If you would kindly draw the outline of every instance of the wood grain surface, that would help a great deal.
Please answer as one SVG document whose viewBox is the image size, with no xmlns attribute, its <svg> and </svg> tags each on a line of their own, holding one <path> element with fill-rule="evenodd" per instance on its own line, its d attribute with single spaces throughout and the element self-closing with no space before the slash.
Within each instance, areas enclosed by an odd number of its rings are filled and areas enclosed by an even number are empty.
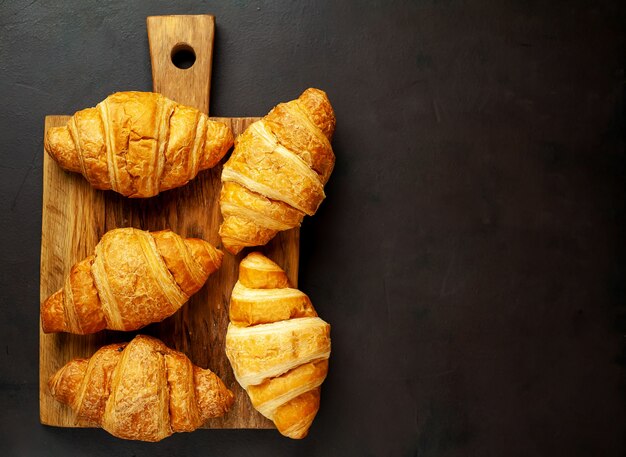
<svg viewBox="0 0 626 457">
<path fill-rule="evenodd" d="M 218 201 L 222 166 L 228 156 L 217 166 L 201 173 L 186 186 L 168 191 L 149 199 L 128 199 L 110 191 L 93 190 L 81 175 L 63 171 L 44 151 L 40 291 L 41 302 L 61 287 L 73 264 L 92 253 L 99 239 L 106 231 L 120 227 L 133 227 L 149 230 L 171 229 L 182 236 L 202 238 L 221 248 L 218 230 L 221 219 Z M 221 268 L 209 278 L 205 286 L 172 317 L 134 332 L 103 331 L 93 335 L 45 334 L 40 330 L 40 419 L 43 424 L 66 427 L 76 427 L 70 408 L 55 401 L 48 392 L 47 381 L 56 371 L 73 358 L 90 356 L 102 345 L 130 340 L 138 333 L 156 336 L 170 347 L 183 352 L 198 366 L 212 369 L 235 394 L 236 400 L 231 411 L 222 418 L 208 420 L 203 428 L 274 428 L 273 423 L 262 416 L 253 408 L 245 391 L 237 384 L 224 351 L 224 342 L 228 321 L 228 305 L 231 292 L 237 279 L 239 262 L 250 250 L 245 250 L 236 257 L 226 251 Z M 198 63 L 209 61 L 209 72 L 200 72 L 205 76 L 210 75 L 210 56 L 213 38 L 213 19 L 200 19 L 196 16 L 170 16 L 162 18 L 148 18 L 154 87 L 175 100 L 208 111 L 209 86 L 189 84 L 187 78 Z M 269 243 L 259 249 L 285 269 L 293 285 L 297 285 L 299 249 L 299 228 L 280 233 Z M 171 47 L 180 41 L 170 31 L 183 32 L 192 27 L 184 27 L 185 19 L 208 26 L 208 33 L 203 33 L 204 40 L 195 38 L 199 30 L 181 40 L 193 44 L 196 55 L 196 64 L 188 70 L 178 70 L 170 61 Z M 236 136 L 258 118 L 213 118 L 228 123 Z M 45 129 L 66 124 L 69 116 L 46 116 Z"/>
<path fill-rule="evenodd" d="M 152 67 L 153 90 L 184 105 L 193 106 L 206 113 L 209 111 L 209 104 L 212 62 L 212 52 L 214 40 L 215 18 L 211 15 L 182 15 L 178 16 L 152 16 L 147 18 L 147 27 Z M 172 64 L 172 54 L 181 49 L 193 50 L 196 60 L 190 68 L 181 69 Z"/>
</svg>

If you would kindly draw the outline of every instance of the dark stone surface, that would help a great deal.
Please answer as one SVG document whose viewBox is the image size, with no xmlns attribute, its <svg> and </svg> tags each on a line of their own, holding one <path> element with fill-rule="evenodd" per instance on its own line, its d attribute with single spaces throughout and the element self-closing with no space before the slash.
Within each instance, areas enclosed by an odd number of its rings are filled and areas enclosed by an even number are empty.
<svg viewBox="0 0 626 457">
<path fill-rule="evenodd" d="M 71 2 L 0 2 L 0 210 L 2 224 L 0 276 L 0 455 L 181 456 L 185 455 L 484 456 L 626 456 L 624 378 L 626 318 L 625 298 L 624 11 L 621 1 L 441 1 L 207 2 L 182 1 L 108 2 L 78 0 Z M 152 88 L 144 17 L 148 15 L 209 12 L 218 16 L 211 110 L 214 115 L 263 115 L 274 103 L 295 97 L 309 85 L 328 91 L 339 119 L 334 145 L 338 164 L 327 188 L 328 197 L 316 217 L 307 219 L 302 230 L 301 288 L 310 294 L 320 314 L 334 326 L 330 376 L 324 385 L 322 407 L 307 440 L 295 443 L 271 431 L 203 431 L 175 436 L 155 445 L 117 440 L 100 430 L 53 429 L 38 423 L 38 304 L 43 116 L 47 114 L 70 114 L 118 90 Z"/>
</svg>

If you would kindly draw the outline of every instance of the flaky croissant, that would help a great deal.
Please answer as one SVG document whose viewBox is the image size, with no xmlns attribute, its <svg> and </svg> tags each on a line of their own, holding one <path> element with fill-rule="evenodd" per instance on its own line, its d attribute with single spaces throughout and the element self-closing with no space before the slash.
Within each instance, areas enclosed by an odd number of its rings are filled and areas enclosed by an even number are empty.
<svg viewBox="0 0 626 457">
<path fill-rule="evenodd" d="M 330 325 L 318 317 L 307 295 L 296 289 L 290 288 L 285 272 L 267 257 L 255 252 L 250 254 L 241 261 L 239 279 L 233 290 L 230 303 L 230 322 L 226 336 L 225 350 L 237 380 L 247 392 L 254 407 L 262 414 L 273 421 L 281 434 L 296 439 L 305 437 L 319 408 L 320 400 L 320 386 L 326 377 L 331 346 L 330 337 Z"/>
<path fill-rule="evenodd" d="M 122 228 L 108 231 L 96 245 L 95 253 L 74 265 L 66 279 L 64 287 L 53 294 L 41 306 L 41 319 L 44 332 L 66 332 L 80 334 L 89 334 L 105 329 L 129 331 L 140 328 L 150 323 L 160 321 L 173 314 L 195 293 L 203 286 L 209 275 L 220 267 L 223 253 L 204 240 L 190 238 L 184 239 L 171 231 L 148 232 L 132 228 Z"/>
<path fill-rule="evenodd" d="M 233 153 L 224 166 L 221 177 L 223 184 L 220 196 L 220 206 L 224 220 L 219 231 L 224 247 L 234 255 L 247 246 L 264 245 L 280 231 L 299 226 L 304 215 L 314 215 L 325 196 L 324 187 L 334 167 L 335 157 L 330 143 L 335 127 L 335 117 L 333 109 L 325 93 L 321 90 L 309 88 L 298 99 L 277 105 L 268 115 L 248 127 L 245 132 L 236 139 Z"/>
<path fill-rule="evenodd" d="M 76 112 L 66 126 L 47 129 L 44 145 L 46 150 L 61 167 L 69 171 L 81 173 L 94 188 L 106 190 L 111 189 L 127 197 L 151 197 L 162 191 L 184 185 L 201 171 L 215 166 L 233 144 L 233 136 L 229 127 L 220 122 L 209 120 L 207 115 L 193 108 L 181 105 L 157 93 L 143 92 L 119 92 L 109 96 L 95 107 Z"/>
<path fill-rule="evenodd" d="M 201 426 L 207 419 L 224 415 L 230 408 L 234 400 L 234 395 L 212 371 L 194 366 L 184 354 L 170 349 L 157 339 L 139 334 L 130 343 L 108 345 L 101 348 L 89 359 L 74 359 L 59 370 L 49 381 L 48 385 L 53 398 L 70 406 L 74 412 L 76 424 L 86 426 L 100 426 L 116 437 L 133 440 L 158 441 L 176 432 L 190 432 Z"/>
</svg>

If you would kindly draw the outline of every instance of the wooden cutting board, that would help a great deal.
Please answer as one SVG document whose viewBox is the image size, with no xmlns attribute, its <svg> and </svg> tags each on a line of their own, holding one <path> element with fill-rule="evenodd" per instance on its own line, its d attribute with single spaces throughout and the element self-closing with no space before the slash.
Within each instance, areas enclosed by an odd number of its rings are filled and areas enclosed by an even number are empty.
<svg viewBox="0 0 626 457">
<path fill-rule="evenodd" d="M 41 302 L 61 287 L 73 264 L 92 253 L 99 239 L 106 231 L 120 227 L 133 227 L 149 230 L 171 229 L 182 236 L 202 238 L 221 248 L 218 230 L 221 218 L 218 202 L 222 164 L 202 173 L 186 186 L 168 191 L 149 199 L 128 199 L 110 191 L 93 190 L 81 175 L 63 171 L 44 151 L 40 297 Z M 40 330 L 40 419 L 43 424 L 64 427 L 76 427 L 71 410 L 53 399 L 48 390 L 47 381 L 56 371 L 73 358 L 90 356 L 102 345 L 132 340 L 137 333 L 154 335 L 170 347 L 183 352 L 198 366 L 212 369 L 235 394 L 236 401 L 230 412 L 222 418 L 209 420 L 203 428 L 273 428 L 273 423 L 262 416 L 253 408 L 245 391 L 237 384 L 224 351 L 224 343 L 228 320 L 229 297 L 237 279 L 239 262 L 250 250 L 246 250 L 235 257 L 226 251 L 220 270 L 210 276 L 205 286 L 172 317 L 134 332 L 103 331 L 93 335 L 45 334 Z M 214 26 L 214 17 L 209 15 L 195 16 L 165 16 L 149 17 L 147 21 L 150 46 L 154 90 L 176 101 L 208 112 Z M 284 268 L 293 284 L 297 284 L 299 248 L 299 229 L 279 233 L 268 245 L 258 248 Z M 189 69 L 180 69 L 172 64 L 172 52 L 182 48 L 195 51 L 196 61 Z M 236 136 L 258 118 L 213 118 L 228 123 Z M 46 116 L 44 129 L 65 124 L 70 116 Z"/>
</svg>

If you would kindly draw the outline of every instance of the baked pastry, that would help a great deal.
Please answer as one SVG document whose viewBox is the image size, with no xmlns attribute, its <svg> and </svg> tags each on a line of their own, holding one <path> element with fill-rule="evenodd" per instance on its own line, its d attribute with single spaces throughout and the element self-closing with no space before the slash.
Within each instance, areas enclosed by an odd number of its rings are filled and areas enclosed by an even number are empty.
<svg viewBox="0 0 626 457">
<path fill-rule="evenodd" d="M 175 432 L 190 432 L 201 426 L 207 419 L 222 416 L 229 410 L 234 400 L 234 395 L 212 371 L 194 366 L 184 354 L 170 349 L 159 340 L 151 337 L 140 335 L 128 343 L 107 345 L 101 348 L 89 359 L 73 359 L 51 377 L 48 384 L 50 392 L 55 399 L 70 406 L 74 412 L 76 424 L 84 426 L 99 426 L 118 438 L 146 441 L 159 441 Z"/>
<path fill-rule="evenodd" d="M 236 139 L 233 153 L 224 166 L 221 177 L 223 185 L 220 195 L 220 206 L 224 220 L 219 231 L 224 247 L 234 255 L 247 246 L 264 245 L 280 231 L 299 226 L 305 214 L 314 215 L 325 196 L 324 187 L 334 167 L 335 157 L 330 143 L 335 127 L 335 117 L 333 109 L 325 93 L 321 90 L 309 88 L 298 99 L 277 105 L 268 115 L 251 125 Z"/>
<path fill-rule="evenodd" d="M 184 239 L 171 231 L 148 232 L 132 228 L 122 228 L 108 231 L 96 246 L 94 254 L 74 265 L 62 288 L 49 297 L 41 306 L 41 319 L 44 332 L 65 332 L 81 334 L 89 334 L 105 329 L 129 331 L 140 328 L 150 323 L 160 321 L 173 314 L 195 293 L 203 286 L 209 275 L 220 267 L 223 253 L 204 240 L 190 238 Z"/>
<path fill-rule="evenodd" d="M 262 414 L 273 421 L 281 434 L 296 439 L 305 437 L 319 408 L 320 400 L 320 386 L 326 377 L 331 346 L 330 335 L 330 325 L 318 317 L 307 295 L 296 289 L 290 288 L 285 272 L 271 260 L 255 251 L 241 261 L 239 279 L 233 290 L 230 303 L 230 322 L 226 336 L 225 349 L 237 381 L 247 392 L 254 407 Z"/>
<path fill-rule="evenodd" d="M 106 190 L 111 189 L 127 197 L 152 197 L 162 191 L 184 185 L 201 171 L 215 166 L 233 144 L 233 136 L 230 128 L 223 123 L 210 120 L 207 115 L 193 108 L 181 105 L 157 93 L 143 92 L 119 92 L 109 96 L 95 107 L 85 109 L 75 113 L 66 126 L 49 128 L 45 137 L 44 148 L 63 169 L 81 173 L 94 188 Z"/>
</svg>

